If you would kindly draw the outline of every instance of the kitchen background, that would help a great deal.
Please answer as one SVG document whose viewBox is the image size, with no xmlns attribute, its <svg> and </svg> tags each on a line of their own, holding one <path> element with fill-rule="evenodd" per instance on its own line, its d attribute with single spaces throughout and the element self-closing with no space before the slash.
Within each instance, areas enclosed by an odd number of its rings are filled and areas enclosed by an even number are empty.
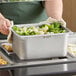
<svg viewBox="0 0 76 76">
<path fill-rule="evenodd" d="M 76 0 L 63 0 L 63 5 L 64 3 L 63 7 L 64 5 L 63 9 L 64 7 L 63 16 L 64 19 L 67 23 L 67 27 L 71 29 L 72 31 L 76 32 Z"/>
<path fill-rule="evenodd" d="M 75 32 L 76 30 L 76 0 L 63 0 L 63 10 L 64 8 L 63 14 L 63 18 L 66 22 L 67 23 L 67 27 L 71 29 L 71 30 Z M 0 0 L 1 3 L 3 0 Z M 8 0 L 4 0 L 6 1 Z M 28 0 L 26 0 L 26 1 L 27 1 Z"/>
</svg>

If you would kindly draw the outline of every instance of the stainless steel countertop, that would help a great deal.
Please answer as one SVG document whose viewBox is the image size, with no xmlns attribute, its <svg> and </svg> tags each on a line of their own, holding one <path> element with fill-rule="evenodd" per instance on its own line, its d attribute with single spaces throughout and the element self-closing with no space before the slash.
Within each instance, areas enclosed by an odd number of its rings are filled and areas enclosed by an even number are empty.
<svg viewBox="0 0 76 76">
<path fill-rule="evenodd" d="M 59 58 L 61 59 L 57 58 L 52 58 L 54 59 L 49 58 L 37 60 L 26 60 L 22 61 L 18 59 L 18 58 L 15 54 L 11 55 L 10 56 L 3 52 L 4 55 L 8 57 L 8 58 L 14 62 L 13 64 L 9 64 L 4 66 L 0 66 L 0 70 L 15 70 L 16 74 L 16 76 L 18 75 L 19 76 L 45 76 L 54 75 L 58 76 L 59 74 L 63 74 L 61 75 L 66 74 L 64 75 L 71 74 L 76 74 L 76 58 L 72 57 L 68 55 L 67 57 Z M 4 42 L 7 40 L 0 40 L 0 42 Z"/>
</svg>

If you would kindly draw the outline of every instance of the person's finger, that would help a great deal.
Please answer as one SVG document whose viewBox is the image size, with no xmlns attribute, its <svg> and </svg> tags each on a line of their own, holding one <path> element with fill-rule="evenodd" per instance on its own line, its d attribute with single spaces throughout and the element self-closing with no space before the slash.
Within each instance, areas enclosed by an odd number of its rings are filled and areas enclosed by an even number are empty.
<svg viewBox="0 0 76 76">
<path fill-rule="evenodd" d="M 10 27 L 11 25 L 11 21 L 7 19 L 6 18 L 6 23 L 7 27 Z"/>
<path fill-rule="evenodd" d="M 9 31 L 7 30 L 3 31 L 5 30 L 0 30 L 2 34 L 7 35 L 9 34 Z"/>
<path fill-rule="evenodd" d="M 4 28 L 2 24 L 2 28 L 0 30 L 1 33 L 5 35 L 8 35 L 9 31 L 9 29 Z"/>
<path fill-rule="evenodd" d="M 5 35 L 8 35 L 9 32 L 10 31 L 2 27 L 0 30 L 1 33 Z"/>
<path fill-rule="evenodd" d="M 8 34 L 9 30 L 6 24 L 6 21 L 0 21 L 0 32 L 3 34 Z"/>
<path fill-rule="evenodd" d="M 7 21 L 1 20 L 0 21 L 0 29 L 4 28 L 3 27 L 7 29 L 6 22 Z"/>
<path fill-rule="evenodd" d="M 0 22 L 0 32 L 3 34 L 8 35 L 9 33 L 9 28 L 11 25 L 10 21 L 7 19 L 1 19 Z"/>
</svg>

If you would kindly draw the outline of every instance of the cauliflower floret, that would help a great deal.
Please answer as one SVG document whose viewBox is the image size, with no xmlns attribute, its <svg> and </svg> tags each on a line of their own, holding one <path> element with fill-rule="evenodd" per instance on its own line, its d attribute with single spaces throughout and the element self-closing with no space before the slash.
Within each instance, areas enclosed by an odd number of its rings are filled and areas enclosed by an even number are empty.
<svg viewBox="0 0 76 76">
<path fill-rule="evenodd" d="M 50 32 L 46 32 L 45 34 L 50 34 Z"/>
<path fill-rule="evenodd" d="M 34 28 L 33 29 L 34 32 L 38 32 L 38 30 L 36 27 Z"/>
<path fill-rule="evenodd" d="M 43 35 L 45 33 L 42 31 L 37 32 L 41 35 Z"/>
<path fill-rule="evenodd" d="M 28 29 L 29 32 L 32 32 L 34 30 L 32 29 Z"/>
<path fill-rule="evenodd" d="M 25 32 L 27 29 L 27 27 L 23 27 L 22 30 Z"/>
</svg>

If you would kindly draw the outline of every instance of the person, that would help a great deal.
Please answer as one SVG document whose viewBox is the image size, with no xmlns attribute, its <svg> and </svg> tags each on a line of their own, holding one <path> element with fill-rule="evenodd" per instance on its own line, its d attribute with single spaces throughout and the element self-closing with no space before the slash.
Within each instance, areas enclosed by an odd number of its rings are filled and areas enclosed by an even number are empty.
<svg viewBox="0 0 76 76">
<path fill-rule="evenodd" d="M 1 35 L 0 33 L 0 39 L 6 38 L 5 34 L 6 35 L 8 35 L 9 32 L 10 22 L 12 19 L 14 22 L 14 24 L 21 24 L 30 23 L 34 23 L 39 22 L 45 20 L 49 17 L 52 17 L 59 20 L 60 19 L 62 18 L 63 6 L 62 0 L 47 0 L 40 2 L 42 1 L 35 1 L 37 0 L 33 1 L 27 2 L 29 1 L 25 2 L 10 2 L 6 3 L 8 2 L 4 3 L 6 2 L 2 3 L 1 1 L 0 6 L 0 31 Z"/>
<path fill-rule="evenodd" d="M 6 38 L 9 33 L 9 28 L 11 25 L 11 21 L 13 21 L 15 25 L 16 24 L 20 24 L 33 23 L 37 23 L 45 20 L 49 17 L 56 18 L 54 19 L 61 20 L 62 18 L 63 8 L 63 4 L 62 0 L 52 0 L 38 1 L 35 0 L 31 1 L 19 2 L 15 2 L 20 0 L 8 0 L 11 2 L 5 2 L 2 0 L 2 2 L 0 4 L 0 39 L 6 39 Z"/>
</svg>

